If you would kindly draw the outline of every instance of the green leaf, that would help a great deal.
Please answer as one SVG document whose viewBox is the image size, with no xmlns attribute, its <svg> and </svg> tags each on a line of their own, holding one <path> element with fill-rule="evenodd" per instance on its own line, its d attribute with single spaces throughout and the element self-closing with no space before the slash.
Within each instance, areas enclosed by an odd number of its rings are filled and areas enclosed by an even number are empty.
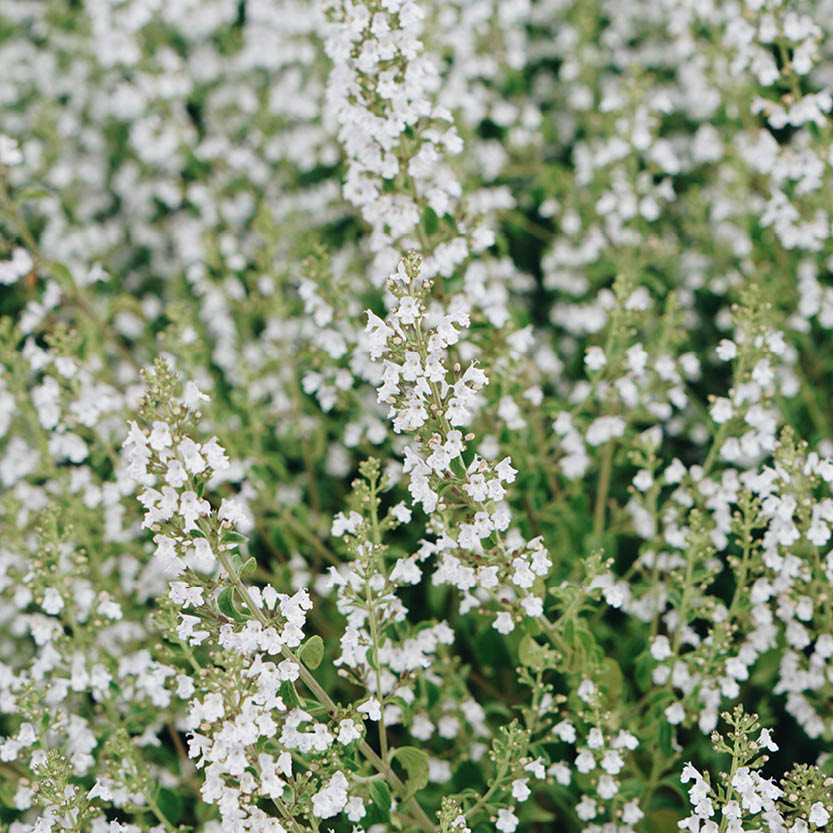
<svg viewBox="0 0 833 833">
<path fill-rule="evenodd" d="M 422 221 L 424 229 L 427 235 L 431 235 L 437 232 L 439 225 L 439 220 L 437 214 L 430 206 L 426 206 L 423 212 Z"/>
<path fill-rule="evenodd" d="M 455 792 L 459 793 L 464 789 L 478 787 L 483 784 L 483 773 L 481 768 L 477 763 L 470 761 L 463 761 L 457 768 L 453 775 L 453 783 Z"/>
<path fill-rule="evenodd" d="M 682 806 L 687 806 L 688 796 L 684 787 L 680 784 L 679 777 L 677 775 L 668 777 L 662 779 L 659 783 L 660 786 L 663 786 L 676 793 L 680 798 L 682 802 Z"/>
<path fill-rule="evenodd" d="M 279 694 L 284 702 L 290 708 L 299 708 L 301 704 L 293 683 L 289 681 L 285 681 L 280 685 Z"/>
<path fill-rule="evenodd" d="M 0 782 L 0 803 L 6 807 L 14 810 L 18 808 L 15 801 L 15 797 L 18 787 L 18 783 L 10 779 Z"/>
<path fill-rule="evenodd" d="M 554 651 L 538 643 L 527 633 L 521 640 L 519 647 L 519 658 L 521 663 L 535 671 L 542 671 L 556 666 L 555 659 L 556 655 Z"/>
<path fill-rule="evenodd" d="M 220 612 L 229 619 L 240 622 L 246 621 L 249 618 L 236 606 L 234 596 L 234 587 L 226 587 L 220 593 L 217 598 L 217 606 Z"/>
<path fill-rule="evenodd" d="M 300 657 L 306 666 L 312 670 L 316 669 L 320 664 L 323 658 L 324 652 L 324 646 L 323 639 L 318 635 L 312 635 L 304 644 L 300 650 Z"/>
<path fill-rule="evenodd" d="M 652 686 L 652 679 L 651 675 L 655 662 L 647 651 L 639 656 L 634 664 L 634 668 L 633 677 L 641 692 L 647 692 Z"/>
<path fill-rule="evenodd" d="M 429 759 L 427 754 L 418 748 L 405 746 L 396 748 L 391 754 L 391 759 L 396 759 L 406 771 L 407 775 L 405 780 L 406 796 L 410 796 L 427 785 L 429 776 Z"/>
<path fill-rule="evenodd" d="M 422 679 L 424 690 L 428 707 L 431 708 L 438 702 L 440 694 L 439 687 L 433 683 Z"/>
<path fill-rule="evenodd" d="M 226 544 L 237 544 L 246 542 L 249 540 L 247 536 L 233 530 L 229 530 L 221 537 L 221 543 Z"/>
<path fill-rule="evenodd" d="M 576 634 L 588 655 L 591 654 L 596 645 L 596 641 L 594 637 L 583 620 L 578 620 L 576 623 Z"/>
<path fill-rule="evenodd" d="M 257 562 L 254 557 L 250 557 L 240 566 L 238 573 L 241 578 L 245 578 L 253 574 L 257 568 Z"/>
<path fill-rule="evenodd" d="M 556 816 L 551 812 L 543 808 L 534 801 L 527 801 L 519 811 L 519 817 L 523 823 L 540 822 L 551 822 L 555 820 Z"/>
<path fill-rule="evenodd" d="M 665 707 L 676 699 L 674 694 L 672 692 L 665 690 L 661 690 L 659 691 L 652 692 L 647 696 L 650 702 L 657 712 L 664 710 Z"/>
<path fill-rule="evenodd" d="M 393 695 L 388 698 L 387 702 L 390 704 L 395 704 L 399 706 L 402 711 L 403 718 L 402 722 L 406 725 L 409 725 L 412 709 L 410 703 L 400 696 Z"/>
<path fill-rule="evenodd" d="M 392 803 L 390 790 L 387 784 L 383 781 L 371 781 L 369 788 L 370 797 L 374 806 L 376 807 L 381 823 L 385 823 L 389 822 Z"/>
<path fill-rule="evenodd" d="M 16 194 L 16 201 L 18 205 L 28 201 L 33 201 L 51 197 L 53 195 L 46 189 L 39 186 L 28 186 Z"/>
<path fill-rule="evenodd" d="M 604 657 L 598 677 L 601 686 L 605 691 L 609 701 L 613 702 L 617 700 L 622 692 L 623 680 L 622 672 L 619 665 L 613 657 Z"/>
<path fill-rule="evenodd" d="M 481 666 L 492 669 L 515 665 L 509 654 L 503 640 L 493 628 L 488 628 L 477 637 L 474 646 L 474 653 Z"/>
<path fill-rule="evenodd" d="M 523 627 L 526 633 L 527 633 L 534 637 L 542 633 L 543 631 L 538 621 L 538 619 L 530 617 L 525 617 L 523 621 Z"/>
<path fill-rule="evenodd" d="M 564 624 L 562 628 L 562 637 L 565 644 L 568 648 L 572 648 L 575 641 L 575 627 L 572 619 L 568 619 Z"/>
<path fill-rule="evenodd" d="M 672 746 L 671 742 L 672 738 L 672 729 L 670 723 L 663 719 L 659 724 L 659 746 L 664 755 L 670 757 L 672 754 Z"/>
<path fill-rule="evenodd" d="M 653 809 L 646 813 L 645 822 L 650 833 L 666 833 L 670 830 L 677 830 L 677 822 L 681 819 L 681 814 L 676 809 L 665 807 Z"/>
<path fill-rule="evenodd" d="M 184 807 L 182 798 L 180 797 L 179 793 L 166 787 L 160 787 L 157 795 L 156 802 L 159 808 L 171 824 L 177 824 L 182 815 Z"/>
<path fill-rule="evenodd" d="M 190 537 L 195 539 L 200 538 L 205 538 L 204 533 L 200 529 L 196 528 L 191 529 L 188 533 Z"/>
</svg>

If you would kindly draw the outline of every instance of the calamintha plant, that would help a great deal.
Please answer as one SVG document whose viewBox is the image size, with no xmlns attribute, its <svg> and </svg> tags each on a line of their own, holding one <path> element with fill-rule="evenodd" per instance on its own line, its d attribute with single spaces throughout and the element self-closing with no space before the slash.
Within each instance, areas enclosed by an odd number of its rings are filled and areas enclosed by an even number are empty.
<svg viewBox="0 0 833 833">
<path fill-rule="evenodd" d="M 833 214 L 833 6 L 819 0 L 20 0 L 0 6 L 0 822 L 8 833 L 673 833 L 810 833 L 833 828 Z"/>
</svg>

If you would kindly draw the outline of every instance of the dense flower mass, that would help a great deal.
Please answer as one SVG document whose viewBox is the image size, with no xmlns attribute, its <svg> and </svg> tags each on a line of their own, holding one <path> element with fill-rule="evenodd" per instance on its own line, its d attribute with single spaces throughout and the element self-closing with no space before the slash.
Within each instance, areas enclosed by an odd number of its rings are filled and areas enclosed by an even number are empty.
<svg viewBox="0 0 833 833">
<path fill-rule="evenodd" d="M 826 0 L 137 0 L 21 0 L 0 5 L 0 726 L 0 828 L 11 833 L 541 833 L 815 833 L 833 828 L 833 6 Z"/>
</svg>

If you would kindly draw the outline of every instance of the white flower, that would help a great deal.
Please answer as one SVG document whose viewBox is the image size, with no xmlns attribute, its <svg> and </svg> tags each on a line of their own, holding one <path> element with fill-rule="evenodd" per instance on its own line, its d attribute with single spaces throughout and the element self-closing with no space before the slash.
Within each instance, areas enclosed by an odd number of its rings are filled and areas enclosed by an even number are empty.
<svg viewBox="0 0 833 833">
<path fill-rule="evenodd" d="M 639 807 L 638 800 L 634 799 L 624 804 L 622 808 L 622 819 L 625 824 L 632 825 L 637 823 L 643 818 L 644 814 Z"/>
<path fill-rule="evenodd" d="M 217 516 L 218 520 L 227 522 L 236 526 L 247 526 L 250 522 L 241 500 L 234 498 L 224 498 L 221 503 Z"/>
<path fill-rule="evenodd" d="M 212 437 L 208 442 L 202 444 L 201 452 L 207 461 L 210 468 L 216 472 L 228 470 L 230 466 L 229 458 L 225 455 L 225 451 L 223 447 L 218 444 L 217 437 Z"/>
<path fill-rule="evenodd" d="M 512 782 L 512 790 L 511 790 L 513 798 L 519 801 L 526 801 L 531 794 L 531 791 L 527 785 L 528 779 L 524 778 L 522 779 L 517 779 Z"/>
<path fill-rule="evenodd" d="M 331 818 L 343 810 L 348 800 L 347 791 L 347 780 L 343 773 L 339 771 L 332 776 L 326 787 L 312 796 L 313 808 L 313 815 L 318 818 Z"/>
<path fill-rule="evenodd" d="M 671 656 L 671 646 L 668 637 L 664 635 L 658 635 L 653 640 L 651 644 L 650 652 L 653 658 L 658 661 L 662 661 Z"/>
<path fill-rule="evenodd" d="M 498 613 L 492 626 L 502 634 L 507 634 L 514 630 L 515 625 L 510 612 L 502 611 Z"/>
<path fill-rule="evenodd" d="M 62 377 L 69 378 L 73 377 L 77 371 L 77 364 L 72 358 L 65 356 L 60 356 L 55 359 L 55 366 Z"/>
<path fill-rule="evenodd" d="M 553 727 L 553 733 L 561 740 L 567 743 L 574 743 L 576 739 L 576 731 L 574 726 L 568 720 L 562 720 Z"/>
<path fill-rule="evenodd" d="M 498 817 L 495 826 L 502 833 L 513 833 L 518 826 L 519 820 L 517 816 L 512 811 L 514 808 L 502 809 L 498 810 Z"/>
<path fill-rule="evenodd" d="M 381 357 L 386 350 L 387 339 L 394 334 L 393 329 L 386 324 L 383 320 L 374 314 L 371 310 L 367 310 L 368 321 L 365 330 L 368 336 L 368 348 L 371 359 L 375 360 Z"/>
<path fill-rule="evenodd" d="M 374 696 L 357 707 L 358 712 L 367 715 L 368 719 L 378 721 L 381 719 L 381 704 Z"/>
<path fill-rule="evenodd" d="M 339 732 L 337 738 L 339 743 L 346 745 L 360 738 L 361 734 L 356 723 L 350 719 L 342 719 L 339 723 Z"/>
<path fill-rule="evenodd" d="M 558 783 L 563 786 L 569 786 L 571 779 L 571 773 L 569 767 L 562 762 L 560 762 L 550 766 L 547 770 L 547 774 L 554 776 L 557 782 Z"/>
<path fill-rule="evenodd" d="M 401 501 L 390 509 L 391 515 L 401 523 L 407 523 L 411 520 L 412 514 L 411 509 L 403 502 Z"/>
<path fill-rule="evenodd" d="M 177 448 L 183 460 L 186 469 L 193 474 L 199 474 L 206 470 L 206 462 L 200 453 L 200 446 L 191 439 L 186 437 L 178 444 Z"/>
<path fill-rule="evenodd" d="M 13 250 L 11 259 L 6 261 L 0 261 L 0 285 L 9 285 L 14 283 L 31 271 L 34 265 L 31 257 L 25 249 L 18 247 Z M 60 357 L 55 360 L 57 369 L 61 372 L 59 363 L 73 360 L 66 357 Z M 0 142 L 2 142 L 2 136 L 0 136 Z"/>
<path fill-rule="evenodd" d="M 644 372 L 648 358 L 648 354 L 640 344 L 635 344 L 626 351 L 626 362 L 629 369 L 636 375 L 640 375 Z"/>
<path fill-rule="evenodd" d="M 394 314 L 400 321 L 403 325 L 413 325 L 420 316 L 419 306 L 417 302 L 413 297 L 407 295 L 402 297 L 399 305 Z"/>
<path fill-rule="evenodd" d="M 175 540 L 166 536 L 160 535 L 156 535 L 153 539 L 157 546 L 155 552 L 155 556 L 159 561 L 164 572 L 172 576 L 178 576 L 185 570 L 185 562 L 179 557 L 177 549 L 177 544 Z"/>
<path fill-rule="evenodd" d="M 123 612 L 121 606 L 113 600 L 109 598 L 105 598 L 98 604 L 98 612 L 102 615 L 112 620 L 117 621 L 123 619 Z"/>
<path fill-rule="evenodd" d="M 601 768 L 611 775 L 615 775 L 619 773 L 624 765 L 621 755 L 616 750 L 607 750 L 600 761 Z"/>
<path fill-rule="evenodd" d="M 669 466 L 664 471 L 663 476 L 666 483 L 671 484 L 680 483 L 685 476 L 687 472 L 685 465 L 677 458 L 674 458 Z"/>
<path fill-rule="evenodd" d="M 649 471 L 642 469 L 635 476 L 632 481 L 634 486 L 641 492 L 645 492 L 650 488 L 653 483 L 653 479 Z"/>
<path fill-rule="evenodd" d="M 638 747 L 639 743 L 637 738 L 633 734 L 621 729 L 613 740 L 611 745 L 616 749 L 623 748 L 634 750 Z"/>
<path fill-rule="evenodd" d="M 757 740 L 758 745 L 764 747 L 773 752 L 778 751 L 779 747 L 772 739 L 770 730 L 763 727 Z"/>
<path fill-rule="evenodd" d="M 596 686 L 590 679 L 584 679 L 577 689 L 577 694 L 582 701 L 589 704 L 596 692 Z"/>
<path fill-rule="evenodd" d="M 349 821 L 357 822 L 364 817 L 366 813 L 363 800 L 357 796 L 353 796 L 348 799 L 344 811 Z"/>
<path fill-rule="evenodd" d="M 588 821 L 594 818 L 598 812 L 596 803 L 589 795 L 583 795 L 581 800 L 575 808 L 578 816 L 582 821 Z"/>
<path fill-rule="evenodd" d="M 618 793 L 618 785 L 611 775 L 601 775 L 596 789 L 600 797 L 608 801 Z"/>
<path fill-rule="evenodd" d="M 728 339 L 722 339 L 719 343 L 716 352 L 717 356 L 723 361 L 729 361 L 733 359 L 737 356 L 737 348 L 735 343 Z"/>
<path fill-rule="evenodd" d="M 281 662 L 278 666 L 279 679 L 283 681 L 294 681 L 298 679 L 299 675 L 299 665 L 288 659 Z"/>
<path fill-rule="evenodd" d="M 596 762 L 591 750 L 584 748 L 579 751 L 574 762 L 577 770 L 581 773 L 585 774 L 593 770 L 596 766 Z"/>
<path fill-rule="evenodd" d="M 64 607 L 64 601 L 59 591 L 53 587 L 48 587 L 45 591 L 43 601 L 41 605 L 44 611 L 51 615 L 57 615 Z"/>
<path fill-rule="evenodd" d="M 684 765 L 681 775 L 681 783 L 687 783 L 691 780 L 698 782 L 703 781 L 702 776 L 690 762 Z"/>
<path fill-rule="evenodd" d="M 606 357 L 602 348 L 597 346 L 592 346 L 587 349 L 584 361 L 589 370 L 596 371 L 602 368 L 607 362 Z"/>
<path fill-rule="evenodd" d="M 727 421 L 732 418 L 734 412 L 730 400 L 723 397 L 719 397 L 715 399 L 710 411 L 712 418 L 716 423 L 722 423 Z"/>
<path fill-rule="evenodd" d="M 541 598 L 530 595 L 523 598 L 520 603 L 527 615 L 533 618 L 539 617 L 543 615 L 543 601 Z"/>
<path fill-rule="evenodd" d="M 211 508 L 207 500 L 200 499 L 195 492 L 190 491 L 183 492 L 180 498 L 179 513 L 182 517 L 184 521 L 186 529 L 190 529 L 195 526 L 196 521 L 198 517 L 209 515 Z M 218 519 L 223 512 L 223 507 L 227 502 L 224 500 L 218 513 Z M 233 503 L 232 500 L 227 503 Z"/>
<path fill-rule="evenodd" d="M 821 802 L 815 802 L 810 808 L 810 812 L 808 817 L 808 821 L 818 827 L 825 827 L 830 819 L 830 814 Z"/>
<path fill-rule="evenodd" d="M 200 402 L 205 401 L 210 401 L 210 397 L 206 394 L 202 393 L 194 382 L 189 380 L 184 385 L 182 400 L 183 404 L 190 410 L 196 410 Z"/>
<path fill-rule="evenodd" d="M 674 725 L 682 723 L 685 718 L 685 711 L 681 702 L 675 702 L 666 708 L 664 713 L 668 722 Z"/>
<path fill-rule="evenodd" d="M 588 443 L 593 446 L 601 445 L 607 442 L 614 437 L 623 437 L 625 429 L 625 423 L 623 419 L 619 417 L 599 417 L 591 423 L 587 430 L 586 439 Z"/>
<path fill-rule="evenodd" d="M 512 467 L 511 462 L 511 458 L 507 457 L 499 462 L 495 467 L 495 472 L 499 479 L 504 482 L 511 483 L 515 481 L 517 470 Z"/>
<path fill-rule="evenodd" d="M 343 537 L 345 533 L 354 534 L 359 525 L 362 521 L 362 516 L 357 512 L 351 511 L 348 517 L 341 512 L 337 513 L 333 520 L 331 534 L 335 537 Z"/>
<path fill-rule="evenodd" d="M 539 779 L 544 779 L 546 775 L 546 770 L 544 764 L 544 758 L 539 757 L 524 766 L 524 771 L 530 772 L 535 777 Z"/>
<path fill-rule="evenodd" d="M 753 380 L 762 387 L 767 387 L 774 379 L 774 373 L 768 360 L 766 359 L 760 359 L 755 365 L 752 370 L 751 376 Z"/>
<path fill-rule="evenodd" d="M 154 421 L 148 440 L 148 443 L 153 450 L 162 451 L 166 448 L 171 446 L 173 442 L 169 426 L 165 422 L 159 421 Z"/>
<path fill-rule="evenodd" d="M 23 161 L 23 155 L 19 148 L 18 141 L 0 133 L 0 165 L 7 166 L 11 166 L 19 164 Z"/>
</svg>

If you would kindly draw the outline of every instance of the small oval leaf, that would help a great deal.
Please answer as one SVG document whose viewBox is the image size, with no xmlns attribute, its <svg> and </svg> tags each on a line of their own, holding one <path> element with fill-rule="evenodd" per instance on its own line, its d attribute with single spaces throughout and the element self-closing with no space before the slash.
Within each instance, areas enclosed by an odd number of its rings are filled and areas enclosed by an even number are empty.
<svg viewBox="0 0 833 833">
<path fill-rule="evenodd" d="M 429 759 L 427 754 L 418 748 L 405 746 L 395 749 L 391 754 L 391 758 L 397 760 L 405 770 L 407 774 L 405 781 L 406 795 L 410 796 L 427 785 L 429 777 Z"/>
<path fill-rule="evenodd" d="M 305 642 L 300 651 L 300 657 L 306 666 L 312 670 L 316 669 L 320 664 L 323 658 L 324 652 L 324 646 L 323 639 L 318 635 L 313 635 Z"/>
</svg>

